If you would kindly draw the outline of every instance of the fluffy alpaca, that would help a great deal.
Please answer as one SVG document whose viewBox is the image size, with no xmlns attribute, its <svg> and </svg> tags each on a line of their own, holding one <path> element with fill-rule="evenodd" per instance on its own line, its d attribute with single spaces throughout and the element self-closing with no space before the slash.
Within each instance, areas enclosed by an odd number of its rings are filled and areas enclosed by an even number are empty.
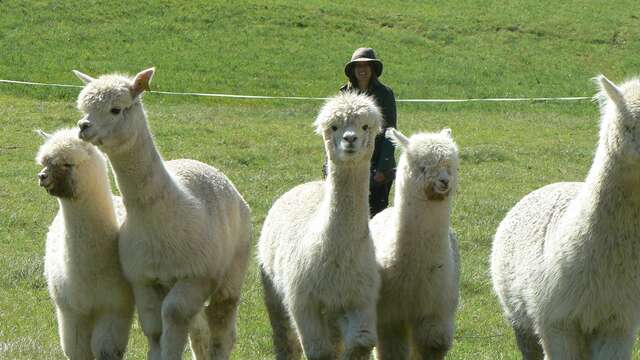
<svg viewBox="0 0 640 360">
<path fill-rule="evenodd" d="M 508 319 L 513 326 L 519 347 L 525 359 L 541 359 L 544 355 L 548 359 L 631 359 L 631 353 L 640 321 L 640 264 L 638 260 L 640 253 L 640 173 L 640 79 L 634 79 L 617 86 L 601 75 L 597 80 L 601 89 L 599 97 L 602 114 L 599 142 L 592 166 L 584 183 L 558 183 L 546 186 L 527 195 L 510 211 L 500 225 L 495 236 L 491 261 L 493 284 Z"/>
<path fill-rule="evenodd" d="M 345 93 L 328 100 L 320 112 L 315 123 L 317 133 L 323 136 L 328 163 L 327 179 L 297 186 L 278 199 L 270 210 L 264 224 L 258 246 L 260 264 L 266 302 L 273 330 L 274 345 L 277 359 L 299 359 L 301 345 L 293 331 L 292 322 L 297 331 L 306 357 L 311 360 L 336 358 L 340 351 L 343 359 L 367 359 L 376 341 L 376 320 L 375 307 L 379 285 L 379 276 L 376 269 L 374 250 L 368 227 L 369 209 L 368 201 L 369 167 L 376 134 L 380 131 L 381 115 L 373 100 L 365 95 Z"/>
<path fill-rule="evenodd" d="M 395 129 L 389 129 L 387 134 L 397 146 L 403 149 L 398 165 L 394 207 L 386 209 L 371 220 L 370 225 L 381 275 L 382 284 L 378 306 L 378 333 L 377 360 L 408 359 L 412 348 L 414 353 L 422 359 L 443 359 L 453 340 L 454 321 L 458 300 L 458 280 L 459 276 L 457 243 L 450 231 L 450 219 L 451 205 L 457 182 L 458 151 L 448 128 L 438 133 L 423 133 L 407 138 Z"/>
<path fill-rule="evenodd" d="M 181 359 L 186 342 L 190 323 L 208 301 L 205 311 L 210 331 L 210 359 L 227 359 L 235 340 L 235 320 L 241 287 L 248 264 L 251 234 L 250 209 L 232 183 L 217 169 L 193 160 L 177 160 L 164 162 L 154 145 L 141 100 L 142 92 L 148 88 L 154 68 L 140 72 L 134 79 L 118 75 L 105 75 L 95 79 L 78 72 L 74 73 L 86 83 L 78 98 L 78 107 L 85 115 L 78 123 L 81 138 L 99 146 L 110 158 L 128 215 L 120 230 L 120 257 L 125 275 L 132 285 L 143 331 L 149 342 L 149 358 L 153 360 Z"/>
<path fill-rule="evenodd" d="M 50 295 L 55 303 L 61 346 L 68 359 L 121 359 L 125 351 L 133 315 L 134 301 L 132 292 L 122 273 L 118 253 L 118 234 L 119 222 L 124 216 L 123 206 L 119 198 L 115 200 L 110 190 L 105 159 L 95 147 L 79 139 L 77 130 L 63 129 L 51 135 L 39 131 L 46 140 L 39 150 L 35 161 L 45 168 L 38 174 L 39 184 L 51 195 L 57 197 L 60 209 L 47 233 L 45 260 L 45 274 Z M 114 208 L 114 199 L 119 208 L 118 217 Z"/>
</svg>

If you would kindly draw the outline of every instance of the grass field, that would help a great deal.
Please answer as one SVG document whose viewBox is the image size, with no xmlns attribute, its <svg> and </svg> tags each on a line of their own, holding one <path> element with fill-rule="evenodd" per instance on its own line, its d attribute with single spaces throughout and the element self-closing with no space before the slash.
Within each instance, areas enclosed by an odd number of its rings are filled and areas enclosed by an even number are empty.
<svg viewBox="0 0 640 360">
<path fill-rule="evenodd" d="M 558 4 L 552 1 L 465 1 L 451 2 L 391 1 L 380 3 L 279 0 L 270 2 L 218 1 L 113 3 L 62 1 L 0 1 L 0 79 L 8 79 L 79 84 L 70 71 L 73 67 L 92 75 L 115 71 L 134 73 L 151 65 L 158 66 L 151 88 L 166 91 L 191 91 L 280 96 L 329 96 L 343 81 L 342 67 L 355 47 L 367 45 L 375 48 L 386 65 L 382 80 L 393 88 L 399 98 L 591 96 L 595 89 L 588 79 L 601 72 L 618 82 L 640 70 L 640 5 L 635 1 L 618 1 L 612 6 L 593 0 Z M 526 193 L 550 182 L 584 179 L 597 141 L 598 111 L 593 102 L 572 102 L 429 104 L 398 104 L 398 126 L 405 133 L 451 127 L 461 150 L 460 189 L 455 201 L 453 224 L 460 240 L 462 264 L 461 299 L 452 359 L 518 359 L 515 342 L 491 290 L 488 261 L 492 235 L 505 213 Z M 0 84 L 0 333 L 0 359 L 61 359 L 53 310 L 42 276 L 43 239 L 57 208 L 57 202 L 37 186 L 34 157 L 40 140 L 31 130 L 73 126 L 80 116 L 75 107 L 76 89 L 37 88 Z M 215 165 L 231 178 L 251 205 L 256 236 L 272 202 L 296 184 L 319 178 L 323 147 L 310 126 L 321 102 L 208 99 L 147 94 L 145 104 L 158 147 L 166 159 L 188 157 Z M 271 356 L 270 332 L 254 263 L 244 286 L 234 359 L 267 359 Z M 147 346 L 136 324 L 126 358 L 143 360 Z"/>
</svg>

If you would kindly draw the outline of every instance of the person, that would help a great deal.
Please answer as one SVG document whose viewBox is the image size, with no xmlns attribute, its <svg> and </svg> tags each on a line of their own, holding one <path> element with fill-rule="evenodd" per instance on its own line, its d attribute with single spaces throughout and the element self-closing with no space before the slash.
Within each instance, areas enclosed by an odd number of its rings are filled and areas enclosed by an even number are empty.
<svg viewBox="0 0 640 360">
<path fill-rule="evenodd" d="M 354 52 L 350 61 L 345 65 L 344 72 L 348 79 L 347 84 L 341 87 L 339 91 L 357 91 L 365 93 L 374 98 L 383 115 L 382 131 L 376 138 L 374 151 L 371 161 L 370 195 L 369 200 L 371 217 L 387 207 L 390 190 L 395 177 L 395 170 L 396 164 L 394 154 L 395 148 L 391 141 L 385 136 L 386 129 L 397 126 L 395 97 L 392 89 L 381 83 L 379 79 L 383 71 L 383 63 L 377 58 L 373 48 L 359 48 Z"/>
</svg>

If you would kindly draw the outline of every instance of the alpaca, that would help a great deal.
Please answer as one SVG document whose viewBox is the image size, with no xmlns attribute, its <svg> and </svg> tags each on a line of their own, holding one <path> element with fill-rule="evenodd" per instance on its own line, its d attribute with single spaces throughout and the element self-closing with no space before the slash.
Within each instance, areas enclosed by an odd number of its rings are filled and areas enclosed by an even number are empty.
<svg viewBox="0 0 640 360">
<path fill-rule="evenodd" d="M 408 359 L 411 350 L 422 359 L 443 359 L 453 340 L 454 322 L 458 299 L 458 252 L 456 239 L 450 232 L 450 217 L 453 195 L 457 186 L 458 150 L 447 128 L 438 133 L 421 133 L 408 138 L 395 129 L 389 129 L 386 134 L 396 145 L 403 149 L 398 165 L 395 193 L 395 205 L 376 215 L 370 222 L 382 283 L 377 309 L 379 342 L 377 348 L 377 360 Z"/>
<path fill-rule="evenodd" d="M 308 360 L 335 359 L 340 351 L 343 359 L 367 359 L 377 339 L 375 306 L 379 287 L 379 277 L 376 267 L 374 250 L 368 227 L 369 209 L 368 198 L 370 158 L 373 152 L 375 135 L 380 131 L 381 115 L 373 100 L 365 94 L 344 93 L 328 100 L 321 110 L 315 122 L 317 134 L 322 134 L 328 162 L 328 174 L 326 180 L 302 184 L 287 192 L 274 203 L 265 220 L 258 246 L 258 254 L 267 307 L 273 331 L 274 345 L 277 359 L 300 359 L 300 342 Z M 297 331 L 300 341 L 294 332 L 292 324 Z"/>
<path fill-rule="evenodd" d="M 79 139 L 77 130 L 63 129 L 51 135 L 39 131 L 45 142 L 39 149 L 36 160 L 43 168 L 38 175 L 39 183 L 49 194 L 58 198 L 59 210 L 47 233 L 45 260 L 45 275 L 50 295 L 55 303 L 61 346 L 68 359 L 121 359 L 126 349 L 134 308 L 133 292 L 122 274 L 118 253 L 118 227 L 124 215 L 122 203 L 119 198 L 114 198 L 110 190 L 106 162 L 103 155 L 92 145 Z M 117 215 L 114 207 L 114 200 L 119 211 Z"/>
<path fill-rule="evenodd" d="M 196 316 L 204 309 L 209 328 L 209 359 L 227 359 L 235 341 L 235 323 L 241 288 L 248 265 L 251 233 L 250 208 L 232 183 L 217 169 L 197 161 L 184 159 L 165 162 L 155 147 L 141 100 L 142 92 L 148 88 L 155 69 L 151 68 L 138 73 L 133 79 L 119 75 L 104 75 L 96 79 L 75 70 L 75 74 L 86 83 L 78 98 L 78 109 L 86 115 L 78 122 L 81 138 L 96 145 L 106 153 L 111 162 L 127 213 L 120 231 L 120 256 L 125 276 L 132 285 L 142 329 L 149 343 L 149 358 L 153 360 L 181 359 L 190 324 L 194 322 L 201 323 Z"/>
<path fill-rule="evenodd" d="M 640 264 L 638 260 L 640 253 L 640 192 L 640 139 L 640 79 L 636 78 L 617 86 L 602 75 L 596 78 L 601 90 L 597 96 L 602 113 L 599 142 L 592 166 L 584 183 L 558 183 L 545 186 L 527 195 L 512 208 L 497 229 L 491 257 L 491 268 L 493 285 L 508 319 L 513 327 L 519 347 L 525 359 L 621 359 L 631 359 L 632 349 L 640 322 Z"/>
</svg>

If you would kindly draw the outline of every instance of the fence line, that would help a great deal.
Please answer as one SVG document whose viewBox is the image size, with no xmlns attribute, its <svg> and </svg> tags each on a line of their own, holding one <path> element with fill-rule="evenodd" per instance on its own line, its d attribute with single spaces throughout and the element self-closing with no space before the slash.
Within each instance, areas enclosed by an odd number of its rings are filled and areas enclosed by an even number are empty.
<svg viewBox="0 0 640 360">
<path fill-rule="evenodd" d="M 397 102 L 416 103 L 450 103 L 473 102 L 511 102 L 534 101 L 572 101 L 591 100 L 591 97 L 533 97 L 531 98 L 478 98 L 456 99 L 396 99 Z M 246 95 L 211 93 L 185 92 L 159 91 L 151 90 L 150 93 L 166 95 L 191 96 L 228 98 L 251 99 L 265 99 L 288 100 L 325 100 L 328 98 L 322 97 L 281 96 Z M 82 88 L 83 86 L 77 85 L 59 84 L 0 79 L 0 83 L 25 85 L 36 86 L 58 87 L 73 88 Z"/>
</svg>

